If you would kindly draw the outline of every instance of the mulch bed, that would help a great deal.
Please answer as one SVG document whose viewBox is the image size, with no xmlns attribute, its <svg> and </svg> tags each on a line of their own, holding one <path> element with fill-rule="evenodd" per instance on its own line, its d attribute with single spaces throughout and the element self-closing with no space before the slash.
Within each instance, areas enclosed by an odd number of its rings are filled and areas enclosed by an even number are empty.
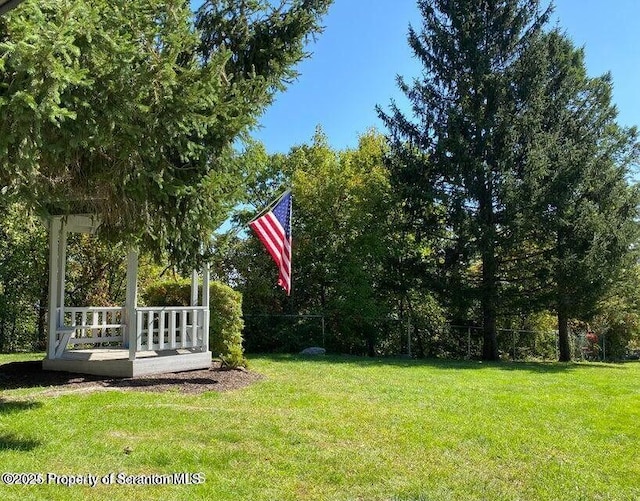
<svg viewBox="0 0 640 501">
<path fill-rule="evenodd" d="M 0 390 L 23 388 L 48 388 L 54 394 L 113 389 L 154 392 L 174 391 L 187 394 L 198 394 L 210 391 L 228 391 L 243 388 L 261 379 L 262 375 L 242 369 L 225 369 L 215 362 L 210 369 L 124 378 L 79 374 L 64 372 L 43 370 L 41 361 L 27 361 L 23 362 L 13 362 L 0 365 Z"/>
</svg>

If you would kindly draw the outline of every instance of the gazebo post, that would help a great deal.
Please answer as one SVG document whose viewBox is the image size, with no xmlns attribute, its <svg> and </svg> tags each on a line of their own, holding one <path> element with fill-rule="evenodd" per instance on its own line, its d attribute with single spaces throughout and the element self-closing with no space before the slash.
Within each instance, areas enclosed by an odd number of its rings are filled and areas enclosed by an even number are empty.
<svg viewBox="0 0 640 501">
<path fill-rule="evenodd" d="M 48 320 L 49 324 L 47 350 L 47 359 L 55 359 L 56 348 L 55 344 L 56 340 L 58 321 L 57 309 L 59 286 L 58 282 L 60 277 L 58 268 L 59 264 L 59 245 L 61 233 L 61 217 L 52 217 L 49 221 L 49 273 Z"/>
<path fill-rule="evenodd" d="M 67 230 L 67 225 L 65 220 L 62 217 L 60 220 L 58 260 L 58 293 L 57 297 L 58 317 L 58 326 L 63 325 L 64 323 L 64 318 L 66 278 L 66 264 Z"/>
<path fill-rule="evenodd" d="M 203 340 L 202 351 L 205 352 L 209 351 L 209 324 L 210 320 L 209 316 L 210 314 L 209 310 L 210 294 L 210 266 L 208 262 L 204 264 L 202 272 L 203 276 L 202 293 L 202 306 L 207 308 L 203 313 Z"/>
<path fill-rule="evenodd" d="M 190 306 L 198 306 L 199 302 L 199 289 L 198 285 L 199 281 L 199 275 L 197 270 L 193 268 L 191 276 L 191 291 Z M 197 324 L 200 318 L 200 312 L 195 311 L 193 315 L 192 321 L 194 325 Z M 192 342 L 195 347 L 197 340 L 197 335 L 194 330 Z"/>
<path fill-rule="evenodd" d="M 194 269 L 192 272 L 191 281 L 191 306 L 197 306 L 199 297 L 198 290 L 198 286 L 199 276 L 198 271 Z"/>
<path fill-rule="evenodd" d="M 128 339 L 129 356 L 129 360 L 133 361 L 136 357 L 138 331 L 137 328 L 137 316 L 136 312 L 137 304 L 137 284 L 138 262 L 138 254 L 137 250 L 133 248 L 129 250 L 127 258 L 126 285 L 126 295 L 124 315 L 124 323 L 126 327 L 123 340 Z"/>
</svg>

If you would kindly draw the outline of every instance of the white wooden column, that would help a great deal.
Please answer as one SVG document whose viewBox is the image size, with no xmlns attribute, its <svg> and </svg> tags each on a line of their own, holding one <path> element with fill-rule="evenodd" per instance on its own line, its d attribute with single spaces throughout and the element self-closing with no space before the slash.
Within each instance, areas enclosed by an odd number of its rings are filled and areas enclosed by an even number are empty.
<svg viewBox="0 0 640 501">
<path fill-rule="evenodd" d="M 203 267 L 202 274 L 203 274 L 202 297 L 202 306 L 206 306 L 206 310 L 203 313 L 203 340 L 202 351 L 205 352 L 209 351 L 209 334 L 210 312 L 210 267 L 208 261 Z"/>
<path fill-rule="evenodd" d="M 61 217 L 52 217 L 49 221 L 49 289 L 48 301 L 49 317 L 48 319 L 49 325 L 47 351 L 47 359 L 55 359 L 56 346 L 55 343 L 58 324 L 58 317 L 57 312 L 59 285 L 58 281 L 59 277 L 59 258 L 58 254 L 59 250 L 59 243 L 61 235 Z"/>
<path fill-rule="evenodd" d="M 67 234 L 67 225 L 64 218 L 60 218 L 60 224 L 58 248 L 58 273 L 57 282 L 58 292 L 57 296 L 58 318 L 58 326 L 64 325 L 65 290 L 66 286 L 66 256 Z"/>
<path fill-rule="evenodd" d="M 136 249 L 130 249 L 127 258 L 126 287 L 126 296 L 124 316 L 124 322 L 126 326 L 124 334 L 128 340 L 129 356 L 129 360 L 135 360 L 136 356 L 138 331 L 137 330 L 137 284 L 138 262 L 138 253 Z"/>
<path fill-rule="evenodd" d="M 191 306 L 198 306 L 198 280 L 199 278 L 197 270 L 194 269 L 192 272 L 191 283 Z"/>
</svg>

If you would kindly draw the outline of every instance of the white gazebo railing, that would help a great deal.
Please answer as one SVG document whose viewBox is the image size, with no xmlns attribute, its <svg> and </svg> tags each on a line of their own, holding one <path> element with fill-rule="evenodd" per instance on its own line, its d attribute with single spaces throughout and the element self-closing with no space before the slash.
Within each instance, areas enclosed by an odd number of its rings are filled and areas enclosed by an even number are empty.
<svg viewBox="0 0 640 501">
<path fill-rule="evenodd" d="M 67 307 L 56 309 L 56 315 L 58 319 L 54 342 L 55 346 L 55 357 L 60 357 L 68 347 L 74 347 L 79 345 L 104 346 L 114 343 L 123 343 L 123 307 Z"/>
<path fill-rule="evenodd" d="M 204 306 L 172 306 L 170 307 L 139 307 L 135 309 L 137 326 L 134 344 L 134 351 L 176 350 L 186 348 L 198 348 L 208 352 L 208 308 Z M 125 311 L 124 307 L 66 307 L 57 309 L 59 321 L 56 336 L 56 357 L 60 357 L 67 349 L 81 345 L 95 347 L 101 347 L 118 344 L 128 348 L 131 341 L 126 331 L 126 326 L 123 322 Z"/>
<path fill-rule="evenodd" d="M 204 351 L 208 351 L 208 325 L 208 308 L 204 306 L 173 306 L 171 307 L 140 307 L 136 308 L 137 326 L 137 340 L 136 351 L 149 350 L 173 350 L 183 348 L 200 348 Z"/>
</svg>

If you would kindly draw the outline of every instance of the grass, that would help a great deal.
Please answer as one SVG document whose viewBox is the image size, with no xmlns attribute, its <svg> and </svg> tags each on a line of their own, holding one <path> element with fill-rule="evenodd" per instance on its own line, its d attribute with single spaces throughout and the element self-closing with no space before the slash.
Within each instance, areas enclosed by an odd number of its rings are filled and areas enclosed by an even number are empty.
<svg viewBox="0 0 640 501">
<path fill-rule="evenodd" d="M 314 359 L 281 356 L 252 358 L 251 368 L 267 376 L 263 381 L 237 392 L 190 395 L 115 391 L 48 397 L 38 387 L 0 392 L 0 472 L 20 472 L 103 475 L 121 472 L 128 476 L 203 472 L 205 483 L 179 486 L 109 485 L 67 487 L 63 485 L 7 486 L 0 483 L 0 499 L 72 499 L 359 500 L 632 500 L 640 498 L 640 364 L 551 364 L 376 360 L 343 357 Z M 0 356 L 0 363 L 31 357 Z"/>
</svg>

